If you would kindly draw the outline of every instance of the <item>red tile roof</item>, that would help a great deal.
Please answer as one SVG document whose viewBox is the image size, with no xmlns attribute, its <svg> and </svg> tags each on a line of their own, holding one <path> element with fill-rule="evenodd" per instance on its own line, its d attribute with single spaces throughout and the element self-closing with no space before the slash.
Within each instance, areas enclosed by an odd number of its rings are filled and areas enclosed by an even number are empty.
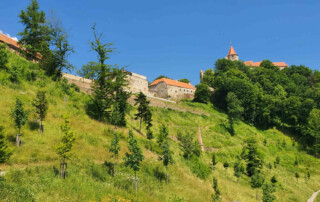
<svg viewBox="0 0 320 202">
<path fill-rule="evenodd" d="M 168 85 L 180 87 L 185 88 L 196 90 L 196 88 L 190 84 L 189 84 L 182 82 L 181 82 L 174 80 L 166 78 L 160 78 L 162 79 L 158 79 L 152 82 L 150 85 L 151 86 L 155 85 L 161 82 L 163 82 L 167 84 Z"/>
<path fill-rule="evenodd" d="M 261 62 L 246 61 L 244 62 L 243 63 L 247 66 L 252 66 L 256 67 L 260 66 Z M 278 67 L 288 67 L 288 65 L 284 62 L 273 62 L 274 65 Z"/>
<path fill-rule="evenodd" d="M 237 55 L 233 47 L 231 45 L 229 51 L 228 56 L 231 55 Z"/>
<path fill-rule="evenodd" d="M 18 41 L 16 41 L 9 37 L 1 33 L 0 34 L 0 41 L 1 41 L 9 45 L 13 46 L 17 48 L 20 48 L 17 42 Z"/>
</svg>

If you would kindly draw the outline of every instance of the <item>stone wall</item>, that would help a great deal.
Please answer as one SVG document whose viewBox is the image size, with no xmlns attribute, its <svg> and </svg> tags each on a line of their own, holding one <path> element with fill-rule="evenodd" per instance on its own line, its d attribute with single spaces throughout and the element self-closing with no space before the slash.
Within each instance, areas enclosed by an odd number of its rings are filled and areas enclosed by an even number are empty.
<svg viewBox="0 0 320 202">
<path fill-rule="evenodd" d="M 77 76 L 65 73 L 62 73 L 62 77 L 67 79 L 69 84 L 73 83 L 79 87 L 81 91 L 88 93 L 91 93 L 92 89 L 91 86 L 93 85 L 93 81 L 92 80 Z"/>
<path fill-rule="evenodd" d="M 137 93 L 142 92 L 146 95 L 148 94 L 148 82 L 146 77 L 135 73 L 130 72 L 126 72 L 128 73 L 127 78 L 129 82 L 128 88 L 128 92 L 129 91 L 133 93 Z"/>
<path fill-rule="evenodd" d="M 157 84 L 149 87 L 149 95 L 167 99 L 182 99 L 184 98 L 193 99 L 194 97 L 195 90 L 181 87 L 168 85 L 164 82 L 161 82 Z"/>
</svg>

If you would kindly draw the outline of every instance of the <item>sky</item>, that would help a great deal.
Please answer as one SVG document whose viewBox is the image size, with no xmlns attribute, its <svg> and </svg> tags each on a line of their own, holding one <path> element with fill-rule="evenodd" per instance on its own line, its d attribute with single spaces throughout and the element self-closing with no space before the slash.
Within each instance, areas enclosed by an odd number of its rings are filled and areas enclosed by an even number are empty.
<svg viewBox="0 0 320 202">
<path fill-rule="evenodd" d="M 113 42 L 117 52 L 113 54 L 107 64 L 117 64 L 121 67 L 126 66 L 127 70 L 144 75 L 151 81 L 161 74 L 171 78 L 176 79 L 188 78 L 194 86 L 199 83 L 199 71 L 214 67 L 215 60 L 226 56 L 231 42 L 240 59 L 244 61 L 253 60 L 254 62 L 268 59 L 274 62 L 283 61 L 290 65 L 298 65 L 302 64 L 311 68 L 320 70 L 320 0 L 203 0 L 199 1 L 193 0 L 112 0 L 38 0 L 41 9 L 48 14 L 54 11 L 56 17 L 60 19 L 69 35 L 69 40 L 75 51 L 69 58 L 70 63 L 79 68 L 90 61 L 97 61 L 97 54 L 90 50 L 90 42 L 93 38 L 91 27 L 95 23 L 98 32 L 103 33 L 103 42 L 108 43 Z M 24 29 L 18 16 L 22 9 L 26 9 L 30 0 L 0 0 L 0 30 L 10 36 L 20 38 L 17 34 Z M 75 74 L 76 70 L 70 72 Z"/>
</svg>

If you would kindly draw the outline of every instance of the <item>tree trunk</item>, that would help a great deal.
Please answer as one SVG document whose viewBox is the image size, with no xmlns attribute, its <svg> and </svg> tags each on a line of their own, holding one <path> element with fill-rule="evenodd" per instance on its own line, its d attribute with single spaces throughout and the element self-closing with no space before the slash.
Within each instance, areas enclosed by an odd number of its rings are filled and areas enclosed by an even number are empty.
<svg viewBox="0 0 320 202">
<path fill-rule="evenodd" d="M 21 135 L 19 134 L 17 134 L 16 139 L 16 143 L 18 148 L 22 143 Z"/>
<path fill-rule="evenodd" d="M 136 171 L 135 174 L 135 192 L 137 192 L 138 188 L 138 184 L 136 176 Z"/>
<path fill-rule="evenodd" d="M 66 177 L 66 174 L 67 164 L 64 160 L 60 165 L 60 174 L 63 179 L 67 178 Z"/>
</svg>

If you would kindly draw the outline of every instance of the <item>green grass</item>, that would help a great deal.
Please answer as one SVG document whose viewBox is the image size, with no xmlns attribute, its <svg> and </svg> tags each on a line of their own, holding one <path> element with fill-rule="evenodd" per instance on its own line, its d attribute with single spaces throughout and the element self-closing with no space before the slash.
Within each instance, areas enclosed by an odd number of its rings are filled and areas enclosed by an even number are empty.
<svg viewBox="0 0 320 202">
<path fill-rule="evenodd" d="M 130 112 L 127 118 L 129 126 L 116 130 L 120 133 L 121 141 L 121 146 L 119 166 L 119 175 L 115 177 L 110 176 L 104 162 L 113 162 L 109 149 L 110 142 L 113 135 L 113 126 L 93 120 L 85 112 L 85 101 L 88 97 L 84 94 L 76 92 L 72 89 L 66 90 L 61 83 L 54 82 L 43 76 L 35 82 L 23 81 L 19 86 L 12 84 L 6 80 L 7 74 L 0 70 L 0 124 L 5 126 L 10 147 L 14 152 L 7 164 L 1 165 L 2 169 L 7 171 L 0 184 L 0 200 L 47 201 L 109 201 L 117 198 L 139 201 L 211 201 L 213 175 L 217 178 L 222 194 L 223 201 L 255 201 L 256 191 L 250 188 L 248 177 L 242 176 L 237 184 L 237 178 L 233 174 L 233 166 L 242 149 L 244 141 L 249 137 L 255 136 L 259 145 L 259 149 L 264 157 L 264 166 L 262 173 L 268 182 L 274 175 L 279 182 L 276 193 L 277 201 L 306 201 L 314 191 L 320 189 L 320 161 L 299 148 L 298 142 L 293 148 L 291 138 L 274 129 L 262 131 L 257 129 L 242 122 L 238 122 L 235 127 L 236 135 L 232 137 L 223 126 L 227 119 L 226 114 L 216 111 L 213 106 L 185 101 L 179 106 L 210 114 L 209 116 L 153 107 L 153 129 L 156 136 L 161 123 L 169 126 L 169 136 L 177 136 L 181 134 L 192 133 L 196 142 L 198 126 L 200 126 L 204 146 L 217 149 L 217 159 L 218 163 L 215 170 L 211 170 L 210 164 L 212 152 L 203 152 L 200 157 L 199 162 L 202 166 L 195 166 L 194 162 L 183 159 L 178 141 L 170 140 L 171 147 L 175 164 L 169 166 L 170 180 L 169 185 L 162 180 L 165 170 L 158 158 L 158 154 L 144 148 L 148 143 L 144 135 L 137 133 L 140 124 L 133 118 L 137 108 L 130 107 Z M 68 178 L 63 180 L 58 177 L 59 160 L 55 148 L 61 137 L 60 125 L 63 121 L 62 116 L 66 113 L 71 114 L 71 126 L 75 133 L 76 139 L 73 156 L 68 165 Z M 123 165 L 122 157 L 127 150 L 127 138 L 129 129 L 133 130 L 143 150 L 145 158 L 138 176 L 139 180 L 139 190 L 137 194 L 133 193 L 132 182 L 133 172 Z M 25 104 L 26 109 L 30 110 L 29 123 L 22 128 L 23 140 L 23 145 L 17 149 L 14 142 L 17 131 L 10 116 L 10 110 L 14 105 L 16 97 L 20 97 Z M 44 123 L 45 131 L 44 135 L 39 135 L 31 104 L 40 86 L 45 86 L 49 102 L 49 111 Z M 198 177 L 201 172 L 195 168 L 204 167 L 210 170 L 207 177 Z M 311 177 L 309 181 L 305 180 L 306 170 L 310 169 Z M 276 156 L 280 157 L 280 165 L 273 167 Z M 228 162 L 230 166 L 227 170 L 223 168 L 223 162 Z M 296 157 L 300 162 L 298 166 L 293 165 Z M 301 175 L 299 179 L 295 179 L 295 171 Z M 12 55 L 11 62 L 15 61 L 20 59 Z M 263 139 L 267 139 L 267 146 L 263 144 Z M 273 164 L 272 169 L 267 168 L 269 163 Z M 286 141 L 286 147 L 282 146 L 283 139 Z M 157 145 L 154 139 L 152 145 Z"/>
</svg>

